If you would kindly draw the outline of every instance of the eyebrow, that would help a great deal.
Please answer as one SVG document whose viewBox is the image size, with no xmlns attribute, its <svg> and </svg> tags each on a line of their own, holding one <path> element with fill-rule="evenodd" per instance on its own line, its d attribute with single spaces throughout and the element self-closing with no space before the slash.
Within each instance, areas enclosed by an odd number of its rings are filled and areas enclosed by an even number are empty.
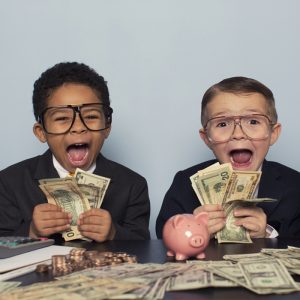
<svg viewBox="0 0 300 300">
<path fill-rule="evenodd" d="M 241 115 L 256 114 L 263 114 L 268 115 L 268 112 L 255 109 L 248 109 L 248 110 L 241 112 L 237 114 L 235 114 L 232 112 L 224 111 L 220 111 L 215 114 L 210 115 L 209 118 L 212 118 L 222 116 L 237 116 Z"/>
</svg>

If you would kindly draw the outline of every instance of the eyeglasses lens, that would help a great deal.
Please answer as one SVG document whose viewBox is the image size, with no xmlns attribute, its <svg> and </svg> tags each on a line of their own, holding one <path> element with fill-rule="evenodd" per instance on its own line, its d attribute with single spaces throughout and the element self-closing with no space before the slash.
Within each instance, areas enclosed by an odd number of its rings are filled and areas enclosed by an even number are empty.
<svg viewBox="0 0 300 300">
<path fill-rule="evenodd" d="M 225 142 L 231 139 L 231 138 L 234 133 L 236 126 L 240 126 L 243 132 L 247 137 L 251 139 L 256 140 L 264 139 L 268 137 L 270 132 L 270 121 L 266 116 L 262 115 L 248 115 L 246 116 L 224 117 L 218 117 L 210 119 L 207 124 L 206 129 L 207 134 L 210 140 L 214 142 Z"/>
<path fill-rule="evenodd" d="M 65 133 L 69 131 L 73 125 L 78 112 L 80 116 L 81 121 L 86 128 L 92 131 L 98 131 L 106 128 L 106 116 L 110 113 L 103 111 L 106 109 L 100 104 L 96 104 L 94 105 L 88 105 L 79 107 L 53 107 L 46 110 L 43 116 L 43 125 L 45 129 L 48 133 L 59 134 Z"/>
</svg>

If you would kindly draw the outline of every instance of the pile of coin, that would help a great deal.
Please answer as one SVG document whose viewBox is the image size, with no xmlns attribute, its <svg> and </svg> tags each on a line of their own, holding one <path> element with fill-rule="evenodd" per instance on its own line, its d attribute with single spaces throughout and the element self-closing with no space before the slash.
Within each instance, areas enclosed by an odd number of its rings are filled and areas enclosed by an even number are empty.
<svg viewBox="0 0 300 300">
<path fill-rule="evenodd" d="M 107 266 L 110 265 L 116 265 L 124 263 L 137 263 L 137 257 L 133 255 L 128 254 L 125 252 L 109 252 L 89 251 L 83 248 L 73 248 L 68 255 L 56 255 L 52 256 L 52 262 L 51 266 L 43 265 L 38 265 L 35 272 L 42 273 L 47 272 L 51 270 L 54 277 L 66 275 L 76 271 L 82 270 L 87 268 Z"/>
</svg>

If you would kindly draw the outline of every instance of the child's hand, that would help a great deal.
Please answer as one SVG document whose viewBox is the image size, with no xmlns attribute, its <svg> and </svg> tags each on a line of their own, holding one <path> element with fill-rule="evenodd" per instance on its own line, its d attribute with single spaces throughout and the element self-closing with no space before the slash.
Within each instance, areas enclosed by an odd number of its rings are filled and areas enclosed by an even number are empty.
<svg viewBox="0 0 300 300">
<path fill-rule="evenodd" d="M 35 206 L 32 217 L 32 221 L 30 225 L 30 234 L 29 232 L 30 237 L 48 236 L 55 233 L 65 231 L 69 229 L 72 218 L 70 214 L 63 211 L 62 208 L 52 204 L 46 203 L 40 204 Z"/>
<path fill-rule="evenodd" d="M 264 212 L 261 208 L 257 207 L 248 207 L 246 208 L 238 208 L 234 210 L 234 216 L 239 218 L 236 222 L 235 220 L 235 225 L 242 226 L 248 230 L 250 234 L 251 237 L 256 238 L 264 238 L 266 235 L 266 216 Z"/>
<path fill-rule="evenodd" d="M 206 204 L 196 208 L 193 212 L 194 216 L 195 215 L 201 212 L 207 212 L 208 214 L 208 230 L 211 236 L 212 236 L 217 232 L 223 228 L 226 222 L 226 217 L 223 209 L 221 205 L 215 204 Z"/>
<path fill-rule="evenodd" d="M 108 240 L 112 240 L 114 238 L 115 232 L 110 213 L 107 210 L 94 208 L 81 214 L 78 221 L 78 228 L 81 234 L 86 237 L 96 241 L 101 242 Z"/>
</svg>

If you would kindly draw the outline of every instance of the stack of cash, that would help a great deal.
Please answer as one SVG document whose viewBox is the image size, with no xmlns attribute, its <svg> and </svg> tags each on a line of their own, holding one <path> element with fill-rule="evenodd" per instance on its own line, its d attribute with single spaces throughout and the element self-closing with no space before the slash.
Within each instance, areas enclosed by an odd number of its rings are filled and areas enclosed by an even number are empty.
<svg viewBox="0 0 300 300">
<path fill-rule="evenodd" d="M 300 291 L 300 284 L 294 281 L 291 274 L 300 273 L 300 248 L 290 247 L 286 249 L 264 249 L 259 253 L 247 254 L 225 255 L 223 261 L 210 261 L 192 260 L 185 263 L 174 263 L 156 264 L 152 263 L 140 264 L 136 263 L 132 264 L 124 263 L 115 265 L 111 264 L 100 267 L 85 269 L 64 276 L 58 277 L 56 281 L 39 283 L 24 287 L 13 287 L 8 291 L 4 289 L 0 296 L 0 300 L 21 299 L 25 300 L 46 299 L 147 299 L 163 299 L 166 291 L 176 291 L 198 289 L 210 287 L 225 287 L 230 288 L 243 287 L 254 293 L 262 295 L 273 294 L 285 294 Z"/>
<path fill-rule="evenodd" d="M 234 223 L 236 219 L 233 214 L 235 208 L 243 206 L 255 205 L 256 203 L 270 201 L 275 201 L 275 199 L 265 198 L 253 198 L 259 183 L 261 175 L 261 171 L 234 171 L 230 163 L 222 164 L 216 163 L 204 169 L 199 171 L 190 178 L 194 190 L 201 204 L 219 204 L 223 206 L 225 213 L 227 217 L 225 227 L 217 233 L 216 237 L 219 243 L 251 243 L 252 241 L 248 232 L 244 227 L 235 225 Z"/>
<path fill-rule="evenodd" d="M 63 233 L 63 236 L 66 241 L 83 238 L 82 237 L 77 228 L 77 221 L 81 213 L 90 209 L 91 208 L 100 208 L 104 198 L 107 189 L 110 182 L 110 178 L 103 177 L 88 173 L 77 168 L 74 177 L 59 178 L 43 179 L 39 180 L 39 186 L 47 197 L 48 203 L 54 204 L 63 208 L 67 212 L 71 213 L 72 217 L 70 230 Z"/>
</svg>

